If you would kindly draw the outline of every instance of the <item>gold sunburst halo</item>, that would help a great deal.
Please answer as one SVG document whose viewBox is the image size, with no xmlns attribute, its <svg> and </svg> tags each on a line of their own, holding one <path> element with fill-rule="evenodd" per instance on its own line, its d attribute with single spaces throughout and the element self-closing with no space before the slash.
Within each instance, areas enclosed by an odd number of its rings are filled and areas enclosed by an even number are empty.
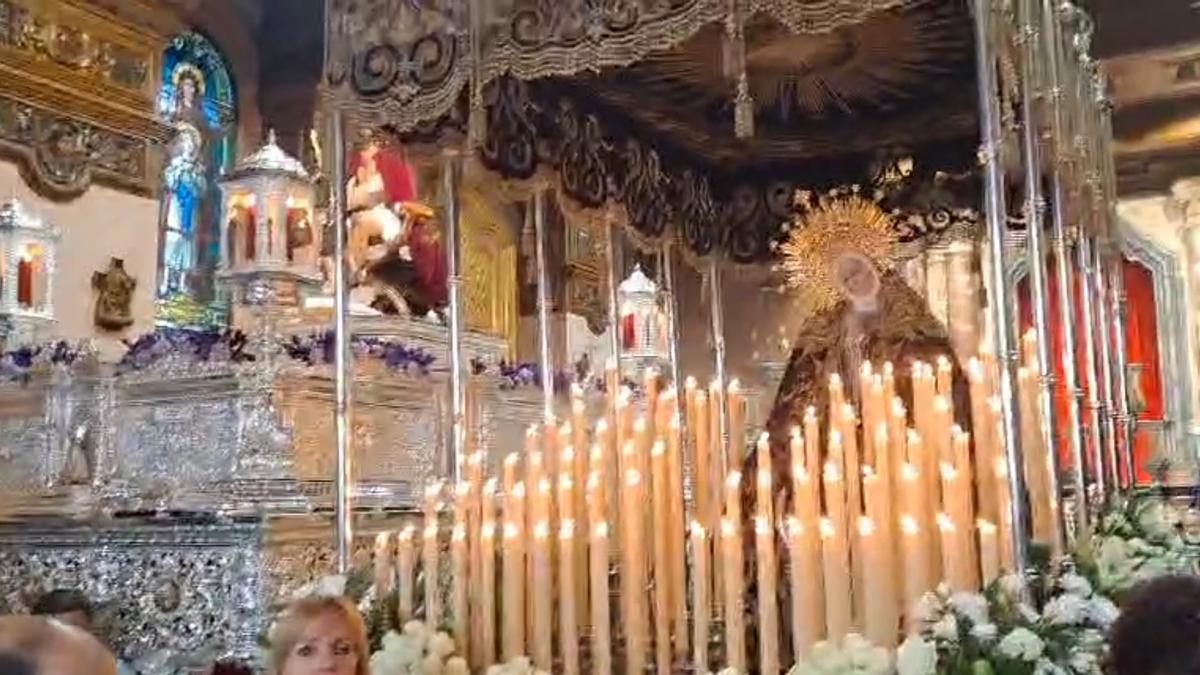
<svg viewBox="0 0 1200 675">
<path fill-rule="evenodd" d="M 788 287 L 801 290 L 808 296 L 815 310 L 835 305 L 840 297 L 832 267 L 839 256 L 850 253 L 863 255 L 875 264 L 881 273 L 893 267 L 894 248 L 897 240 L 891 217 L 875 202 L 856 193 L 834 193 L 818 198 L 816 205 L 800 214 L 793 221 L 788 238 L 780 246 L 781 261 L 779 268 Z"/>
</svg>

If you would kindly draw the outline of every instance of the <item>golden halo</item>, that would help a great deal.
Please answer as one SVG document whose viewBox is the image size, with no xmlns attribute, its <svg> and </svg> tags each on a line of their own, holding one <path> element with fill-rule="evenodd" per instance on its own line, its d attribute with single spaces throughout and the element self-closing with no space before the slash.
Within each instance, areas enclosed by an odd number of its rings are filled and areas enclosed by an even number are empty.
<svg viewBox="0 0 1200 675">
<path fill-rule="evenodd" d="M 778 267 L 788 287 L 801 290 L 809 297 L 815 309 L 827 308 L 837 303 L 841 297 L 833 272 L 834 264 L 841 255 L 851 253 L 863 255 L 882 272 L 891 269 L 896 236 L 891 219 L 876 202 L 865 198 L 856 192 L 844 193 L 834 192 L 818 198 L 815 206 L 797 215 L 792 224 L 788 238 L 779 248 L 782 260 Z"/>
<path fill-rule="evenodd" d="M 182 63 L 177 66 L 172 74 L 172 82 L 177 91 L 181 80 L 185 75 L 190 77 L 196 85 L 196 97 L 199 98 L 203 96 L 205 88 L 205 80 L 203 72 L 194 65 L 187 63 Z"/>
</svg>

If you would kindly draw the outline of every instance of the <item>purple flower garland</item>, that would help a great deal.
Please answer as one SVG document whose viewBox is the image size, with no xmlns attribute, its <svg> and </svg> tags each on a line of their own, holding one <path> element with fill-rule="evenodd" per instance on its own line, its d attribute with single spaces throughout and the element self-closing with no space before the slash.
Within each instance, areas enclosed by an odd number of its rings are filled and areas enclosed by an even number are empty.
<svg viewBox="0 0 1200 675">
<path fill-rule="evenodd" d="M 0 380 L 28 382 L 34 370 L 39 367 L 51 365 L 69 367 L 75 364 L 83 355 L 83 351 L 77 346 L 65 341 L 58 341 L 41 345 L 23 346 L 0 354 Z"/>
</svg>

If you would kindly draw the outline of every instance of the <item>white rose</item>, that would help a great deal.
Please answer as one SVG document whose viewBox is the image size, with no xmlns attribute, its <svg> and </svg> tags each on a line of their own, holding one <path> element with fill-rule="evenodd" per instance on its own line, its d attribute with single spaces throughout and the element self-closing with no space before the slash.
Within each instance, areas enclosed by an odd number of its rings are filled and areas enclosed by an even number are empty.
<svg viewBox="0 0 1200 675">
<path fill-rule="evenodd" d="M 446 675 L 469 675 L 470 671 L 469 666 L 464 658 L 460 657 L 452 657 L 446 661 L 445 668 Z"/>
<path fill-rule="evenodd" d="M 1024 593 L 1026 585 L 1024 580 L 1019 574 L 1006 574 L 999 579 L 999 588 L 1004 595 L 1011 599 L 1020 598 Z"/>
<path fill-rule="evenodd" d="M 989 644 L 997 638 L 998 634 L 998 630 L 995 624 L 991 623 L 985 623 L 973 626 L 970 632 L 972 637 L 981 643 L 985 644 Z"/>
<path fill-rule="evenodd" d="M 444 664 L 442 659 L 432 654 L 425 657 L 421 662 L 420 667 L 420 671 L 421 675 L 443 675 L 444 669 Z"/>
<path fill-rule="evenodd" d="M 323 596 L 340 596 L 344 595 L 347 579 L 346 575 L 335 575 L 322 578 L 317 584 L 315 594 Z"/>
<path fill-rule="evenodd" d="M 958 624 L 955 615 L 951 613 L 947 613 L 931 627 L 931 632 L 934 638 L 939 640 L 953 642 L 958 641 Z"/>
<path fill-rule="evenodd" d="M 439 631 L 430 640 L 427 649 L 429 653 L 439 659 L 443 660 L 455 653 L 455 644 L 453 638 L 445 632 Z"/>
<path fill-rule="evenodd" d="M 1080 675 L 1093 675 L 1100 672 L 1099 661 L 1097 655 L 1091 652 L 1083 650 L 1079 650 L 1071 653 L 1069 663 L 1071 670 Z"/>
<path fill-rule="evenodd" d="M 1033 675 L 1068 675 L 1067 671 L 1059 665 L 1048 659 L 1041 658 L 1036 661 L 1035 666 L 1033 671 Z"/>
<path fill-rule="evenodd" d="M 403 629 L 404 635 L 412 639 L 420 650 L 424 651 L 431 635 L 431 632 L 423 622 L 416 620 L 407 622 Z"/>
<path fill-rule="evenodd" d="M 1059 584 L 1064 592 L 1085 597 L 1091 596 L 1093 591 L 1092 587 L 1088 580 L 1082 576 L 1074 573 L 1069 573 L 1062 576 L 1059 580 Z"/>
<path fill-rule="evenodd" d="M 998 644 L 997 648 L 1000 653 L 1010 659 L 1018 659 L 1034 663 L 1041 655 L 1044 649 L 1044 642 L 1034 632 L 1022 627 L 1018 627 L 1003 637 Z"/>
<path fill-rule="evenodd" d="M 942 600 L 939 596 L 933 593 L 926 593 L 921 598 L 913 609 L 916 620 L 923 625 L 928 625 L 934 623 L 941 617 L 945 610 Z"/>
<path fill-rule="evenodd" d="M 1043 616 L 1051 625 L 1060 626 L 1073 626 L 1082 623 L 1086 617 L 1086 600 L 1077 595 L 1068 594 L 1054 597 L 1047 603 L 1043 612 Z"/>
<path fill-rule="evenodd" d="M 934 675 L 937 662 L 937 655 L 935 646 L 919 636 L 908 637 L 898 649 L 896 665 L 898 675 Z"/>
<path fill-rule="evenodd" d="M 1095 596 L 1089 600 L 1086 610 L 1087 620 L 1094 625 L 1106 629 L 1110 627 L 1116 620 L 1119 614 L 1119 610 L 1113 602 L 1106 597 L 1100 596 Z"/>
<path fill-rule="evenodd" d="M 959 592 L 951 596 L 950 604 L 958 614 L 965 617 L 974 625 L 981 625 L 989 622 L 987 600 L 981 595 L 971 593 Z"/>
</svg>

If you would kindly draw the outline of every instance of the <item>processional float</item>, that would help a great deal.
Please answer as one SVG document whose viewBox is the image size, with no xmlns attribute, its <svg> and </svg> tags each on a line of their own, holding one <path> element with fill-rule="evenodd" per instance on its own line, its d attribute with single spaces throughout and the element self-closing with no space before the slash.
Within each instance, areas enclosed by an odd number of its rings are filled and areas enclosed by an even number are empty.
<svg viewBox="0 0 1200 675">
<path fill-rule="evenodd" d="M 547 390 L 545 422 L 531 429 L 526 449 L 508 448 L 501 481 L 482 474 L 484 450 L 456 431 L 447 486 L 430 488 L 422 529 L 399 532 L 402 551 L 417 535 L 450 542 L 454 632 L 478 666 L 528 652 L 537 667 L 578 673 L 580 633 L 586 625 L 593 672 L 607 674 L 618 656 L 628 672 L 709 667 L 710 601 L 723 622 L 725 665 L 779 672 L 780 613 L 772 588 L 786 576 L 794 586 L 790 644 L 798 654 L 818 636 L 864 630 L 882 644 L 893 644 L 906 604 L 929 588 L 895 583 L 894 568 L 929 585 L 942 573 L 958 589 L 972 589 L 1005 569 L 1025 571 L 1032 540 L 1060 550 L 1086 533 L 1096 508 L 1135 480 L 1124 348 L 1124 308 L 1111 148 L 1110 109 L 1102 76 L 1089 53 L 1092 26 L 1085 13 L 1069 3 L 1029 0 L 1002 6 L 981 0 L 972 5 L 984 224 L 979 236 L 987 297 L 987 350 L 970 362 L 972 433 L 949 423 L 948 365 L 916 364 L 912 401 L 881 395 L 894 364 L 863 364 L 861 411 L 832 406 L 819 431 L 815 416 L 788 439 L 759 439 L 760 454 L 774 441 L 792 445 L 795 514 L 774 514 L 771 470 L 742 477 L 744 411 L 726 374 L 721 270 L 748 257 L 732 231 L 705 245 L 696 198 L 712 189 L 684 192 L 666 232 L 655 230 L 656 214 L 617 191 L 579 184 L 589 156 L 575 145 L 557 166 L 557 189 L 631 229 L 641 244 L 669 253 L 675 243 L 705 267 L 710 286 L 714 387 L 698 401 L 694 380 L 684 384 L 674 355 L 664 390 L 658 374 L 647 375 L 636 423 L 632 389 L 612 389 L 599 422 L 585 420 L 578 400 L 569 423 L 560 426 Z M 748 1 L 585 9 L 568 4 L 545 10 L 467 5 L 436 18 L 392 5 L 410 29 L 363 22 L 354 9 L 332 4 L 326 73 L 332 125 L 386 127 L 397 134 L 458 119 L 461 130 L 447 164 L 447 215 L 451 218 L 460 161 L 529 181 L 542 267 L 543 215 L 549 191 L 528 109 L 539 106 L 526 91 L 540 80 L 633 65 L 694 35 L 707 22 L 722 21 L 729 117 L 738 139 L 756 137 L 746 33 L 763 15 L 799 33 L 829 31 L 887 12 L 919 11 L 932 3 L 777 3 Z M 1013 273 L 1020 256 L 1029 271 L 1034 331 L 1019 338 Z M 1060 354 L 1049 338 L 1050 270 L 1060 306 L 1083 323 L 1063 322 Z M 742 480 L 763 485 L 749 531 L 757 544 L 743 547 Z M 514 130 L 525 156 L 515 162 L 497 161 L 503 124 Z M 806 559 L 806 546 L 776 547 L 776 532 L 819 541 L 824 560 Z M 608 590 L 619 582 L 620 648 L 610 635 Z M 548 357 L 544 268 L 539 269 L 542 357 Z M 758 655 L 747 655 L 744 611 L 756 614 Z M 528 618 L 491 626 L 498 604 Z M 533 592 L 527 582 L 557 578 L 555 595 Z M 411 598 L 416 577 L 410 567 L 399 577 L 403 596 Z M 376 550 L 376 570 L 391 564 L 386 537 Z M 824 595 L 819 602 L 804 582 L 820 576 L 823 567 Z M 493 569 L 500 555 L 503 590 L 478 569 Z M 437 513 L 443 496 L 454 505 L 449 526 Z M 595 118 L 583 116 L 567 133 L 588 133 Z M 942 494 L 940 505 L 915 505 L 923 494 Z M 777 555 L 789 549 L 794 558 L 783 576 Z M 746 609 L 748 585 L 755 585 L 756 611 Z M 1060 407 L 1056 381 L 1061 375 L 1068 397 Z M 904 408 L 912 409 L 919 429 L 909 430 Z M 419 60 L 434 44 L 442 59 Z M 624 150 L 629 156 L 645 151 L 634 140 Z M 757 568 L 757 579 L 743 579 L 743 566 Z M 982 503 L 993 520 L 974 519 Z M 423 615 L 437 622 L 440 603 Z M 913 543 L 936 532 L 941 542 Z M 679 340 L 673 306 L 671 338 Z M 836 401 L 841 380 L 829 383 Z M 763 241 L 787 239 L 773 231 Z"/>
</svg>

